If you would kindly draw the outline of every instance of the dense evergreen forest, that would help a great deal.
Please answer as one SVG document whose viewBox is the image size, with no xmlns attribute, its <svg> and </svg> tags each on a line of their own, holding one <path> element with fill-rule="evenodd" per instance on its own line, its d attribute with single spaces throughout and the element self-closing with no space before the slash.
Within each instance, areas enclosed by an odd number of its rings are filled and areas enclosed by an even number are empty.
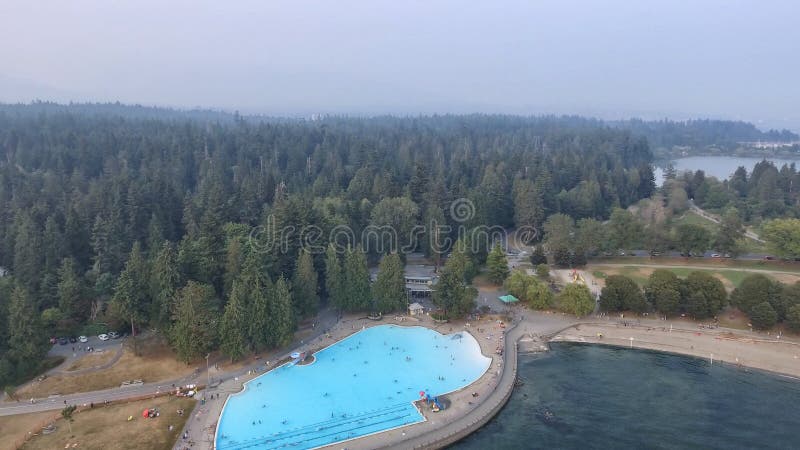
<svg viewBox="0 0 800 450">
<path fill-rule="evenodd" d="M 704 119 L 700 120 L 674 121 L 670 120 L 648 121 L 637 119 L 608 122 L 613 126 L 632 131 L 633 135 L 645 137 L 653 148 L 671 148 L 675 146 L 697 148 L 712 146 L 729 149 L 738 147 L 743 142 L 771 141 L 776 142 L 788 142 L 800 140 L 800 136 L 788 130 L 774 130 L 762 131 L 749 122 Z"/>
<path fill-rule="evenodd" d="M 290 337 L 297 321 L 314 313 L 321 300 L 349 310 L 374 308 L 366 266 L 378 258 L 375 249 L 319 252 L 301 252 L 301 235 L 284 236 L 285 245 L 265 245 L 264 240 L 282 238 L 258 232 L 260 226 L 317 226 L 324 240 L 335 226 L 347 226 L 356 235 L 369 226 L 390 225 L 401 231 L 428 222 L 467 226 L 541 226 L 549 215 L 560 212 L 575 218 L 607 219 L 614 208 L 624 208 L 654 193 L 651 153 L 645 140 L 593 120 L 571 117 L 460 116 L 352 118 L 330 117 L 317 120 L 271 120 L 209 112 L 182 112 L 118 105 L 5 105 L 0 110 L 0 263 L 10 274 L 0 279 L 0 323 L 9 324 L 0 328 L 0 382 L 6 384 L 34 372 L 51 334 L 90 332 L 91 323 L 109 323 L 114 329 L 155 327 L 165 332 L 180 357 L 188 360 L 220 346 L 233 358 L 251 349 L 281 345 Z M 474 215 L 453 218 L 450 202 L 464 198 L 474 204 Z M 467 298 L 460 275 L 452 278 L 452 298 Z M 430 255 L 432 231 L 412 245 Z M 389 294 L 379 307 L 389 309 L 399 307 Z M 438 299 L 458 310 L 458 299 Z M 487 253 L 469 255 L 482 262 Z M 385 263 L 388 272 L 399 265 Z"/>
<path fill-rule="evenodd" d="M 723 211 L 729 208 L 735 208 L 743 221 L 751 223 L 759 223 L 764 219 L 787 217 L 800 218 L 800 174 L 794 164 L 777 167 L 774 163 L 765 160 L 756 164 L 750 173 L 743 167 L 739 167 L 729 179 L 720 181 L 713 177 L 707 177 L 702 170 L 680 174 L 668 171 L 667 178 L 673 180 L 669 185 L 684 187 L 687 196 L 693 199 L 701 207 L 714 211 Z"/>
</svg>

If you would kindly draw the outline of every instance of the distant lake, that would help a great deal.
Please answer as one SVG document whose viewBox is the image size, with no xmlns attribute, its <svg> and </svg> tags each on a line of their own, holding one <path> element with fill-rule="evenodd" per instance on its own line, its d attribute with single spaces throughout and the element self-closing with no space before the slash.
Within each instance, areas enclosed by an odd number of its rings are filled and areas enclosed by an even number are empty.
<svg viewBox="0 0 800 450">
<path fill-rule="evenodd" d="M 671 160 L 670 163 L 676 168 L 678 172 L 703 170 L 707 176 L 713 176 L 720 180 L 728 179 L 739 166 L 744 166 L 747 170 L 749 174 L 757 163 L 765 159 L 772 162 L 779 168 L 785 164 L 795 163 L 800 165 L 800 159 L 796 160 L 773 158 L 741 157 L 725 156 L 694 156 Z M 663 184 L 663 169 L 668 164 L 660 164 L 655 169 L 655 175 L 657 186 Z"/>
</svg>

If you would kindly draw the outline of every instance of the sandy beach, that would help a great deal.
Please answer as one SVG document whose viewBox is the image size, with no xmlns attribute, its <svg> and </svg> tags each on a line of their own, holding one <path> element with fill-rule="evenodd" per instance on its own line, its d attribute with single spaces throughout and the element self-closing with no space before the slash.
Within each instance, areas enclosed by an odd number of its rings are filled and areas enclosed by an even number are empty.
<svg viewBox="0 0 800 450">
<path fill-rule="evenodd" d="M 792 340 L 727 329 L 720 329 L 677 327 L 664 323 L 658 324 L 650 323 L 634 324 L 628 322 L 627 326 L 620 322 L 608 323 L 581 323 L 560 332 L 551 338 L 551 342 L 567 341 L 639 348 L 689 355 L 708 360 L 710 364 L 725 363 L 764 370 L 793 377 L 800 379 L 800 343 Z"/>
</svg>

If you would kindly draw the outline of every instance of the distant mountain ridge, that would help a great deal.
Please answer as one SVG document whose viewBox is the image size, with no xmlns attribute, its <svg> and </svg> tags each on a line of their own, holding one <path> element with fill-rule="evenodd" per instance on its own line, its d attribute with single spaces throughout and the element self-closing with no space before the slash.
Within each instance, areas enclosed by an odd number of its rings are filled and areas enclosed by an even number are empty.
<svg viewBox="0 0 800 450">
<path fill-rule="evenodd" d="M 652 149 L 680 146 L 699 148 L 714 146 L 729 148 L 737 147 L 743 142 L 797 142 L 800 136 L 786 129 L 761 131 L 752 123 L 741 121 L 706 119 L 695 119 L 683 121 L 630 119 L 626 120 L 605 120 L 575 115 L 546 115 L 528 116 L 508 114 L 445 114 L 439 116 L 451 118 L 477 116 L 502 118 L 512 122 L 533 118 L 565 120 L 575 128 L 615 128 L 627 130 L 634 135 L 646 138 Z M 30 103 L 0 103 L 0 113 L 13 115 L 32 116 L 44 114 L 75 114 L 93 116 L 121 117 L 131 119 L 174 120 L 195 120 L 219 123 L 233 123 L 240 119 L 250 122 L 278 122 L 338 118 L 345 118 L 349 116 L 313 116 L 309 118 L 265 116 L 210 109 L 182 109 L 119 103 L 62 103 L 38 101 Z"/>
</svg>

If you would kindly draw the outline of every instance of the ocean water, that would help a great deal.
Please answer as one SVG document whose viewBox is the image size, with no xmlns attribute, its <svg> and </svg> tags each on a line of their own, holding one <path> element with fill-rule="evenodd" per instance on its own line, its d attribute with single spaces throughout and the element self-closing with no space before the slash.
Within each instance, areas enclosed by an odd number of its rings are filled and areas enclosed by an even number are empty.
<svg viewBox="0 0 800 450">
<path fill-rule="evenodd" d="M 450 448 L 459 450 L 482 449 L 800 449 L 800 381 L 754 370 L 740 368 L 687 357 L 650 351 L 581 344 L 558 343 L 546 354 L 520 357 L 519 374 L 526 383 L 516 389 L 506 407 L 484 428 Z"/>
<path fill-rule="evenodd" d="M 418 422 L 424 419 L 411 402 L 420 399 L 420 391 L 435 397 L 456 390 L 477 380 L 489 367 L 491 360 L 481 354 L 478 342 L 468 333 L 441 334 L 428 328 L 382 325 L 361 331 L 317 353 L 315 361 L 309 365 L 286 364 L 248 382 L 244 391 L 228 398 L 219 422 L 216 443 L 217 450 L 285 448 L 303 449 L 316 447 Z"/>
</svg>

